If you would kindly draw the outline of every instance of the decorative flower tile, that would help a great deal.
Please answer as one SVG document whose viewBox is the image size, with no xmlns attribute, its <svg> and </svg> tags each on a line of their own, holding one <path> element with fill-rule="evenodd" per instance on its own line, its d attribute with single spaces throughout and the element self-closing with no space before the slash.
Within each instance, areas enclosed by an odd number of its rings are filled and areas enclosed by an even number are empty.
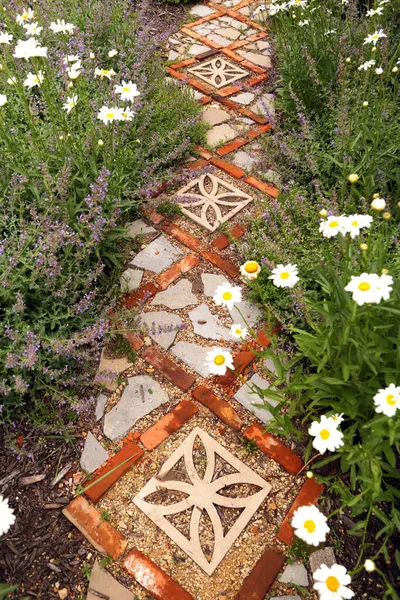
<svg viewBox="0 0 400 600">
<path fill-rule="evenodd" d="M 209 575 L 213 573 L 269 493 L 271 486 L 200 428 L 196 427 L 163 465 L 158 474 L 153 477 L 132 501 Z M 174 517 L 179 520 L 187 512 L 191 512 L 186 534 L 182 533 L 182 525 L 178 529 L 172 521 Z M 195 453 L 202 450 L 204 458 L 203 474 L 199 472 L 199 464 L 195 465 Z M 233 510 L 235 521 L 229 520 L 228 528 L 222 511 Z M 204 518 L 208 518 L 212 528 L 213 545 L 210 539 L 210 531 L 204 527 Z M 237 486 L 250 486 L 251 492 L 247 495 L 237 490 Z M 175 501 L 176 495 L 187 498 Z M 205 538 L 209 552 L 204 551 Z M 146 501 L 150 494 L 153 498 L 152 502 Z M 253 487 L 260 488 L 254 494 Z M 227 469 L 228 474 L 220 474 Z"/>
<path fill-rule="evenodd" d="M 176 196 L 183 201 L 179 203 L 183 213 L 191 219 L 208 230 L 212 232 L 218 228 L 220 224 L 226 222 L 253 200 L 250 196 L 227 182 L 212 174 L 207 173 L 192 181 L 177 192 Z"/>
<path fill-rule="evenodd" d="M 240 67 L 239 65 L 229 61 L 222 57 L 217 57 L 188 69 L 188 72 L 194 74 L 200 79 L 211 85 L 217 89 L 219 89 L 241 79 L 248 76 L 249 72 Z"/>
</svg>

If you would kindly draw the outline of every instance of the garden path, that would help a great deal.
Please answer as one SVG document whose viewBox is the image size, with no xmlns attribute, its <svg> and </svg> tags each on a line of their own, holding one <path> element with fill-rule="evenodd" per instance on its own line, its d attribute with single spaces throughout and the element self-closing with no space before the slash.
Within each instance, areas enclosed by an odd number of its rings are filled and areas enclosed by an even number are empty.
<svg viewBox="0 0 400 600">
<path fill-rule="evenodd" d="M 142 246 L 123 274 L 123 305 L 127 313 L 135 313 L 147 329 L 143 335 L 124 334 L 136 355 L 135 361 L 102 353 L 97 379 L 107 393 L 101 392 L 96 407 L 96 427 L 87 435 L 81 459 L 81 492 L 63 512 L 98 551 L 114 561 L 95 561 L 87 599 L 130 600 L 153 597 L 162 600 L 263 600 L 272 586 L 269 597 L 295 600 L 300 586 L 312 596 L 308 571 L 303 564 L 288 565 L 277 579 L 294 538 L 290 518 L 297 506 L 317 502 L 323 487 L 301 474 L 302 460 L 278 439 L 263 430 L 271 414 L 253 405 L 258 402 L 246 381 L 265 389 L 274 376 L 259 358 L 259 351 L 270 343 L 259 309 L 245 299 L 239 305 L 240 313 L 216 307 L 211 298 L 220 283 L 240 284 L 238 257 L 233 241 L 245 235 L 244 219 L 256 213 L 259 197 L 276 197 L 279 193 L 274 184 L 262 181 L 252 174 L 259 148 L 257 138 L 272 129 L 269 118 L 273 111 L 273 95 L 263 87 L 271 67 L 268 37 L 255 16 L 259 0 L 216 0 L 195 5 L 190 11 L 191 19 L 170 40 L 168 75 L 177 84 L 191 87 L 208 123 L 207 148 L 197 147 L 198 155 L 178 173 L 182 185 L 174 193 L 163 187 L 153 205 L 128 228 L 133 238 L 141 234 Z M 236 373 L 210 377 L 204 363 L 205 353 L 215 346 L 232 350 Z M 233 322 L 243 324 L 243 318 L 256 331 L 252 344 L 234 341 L 228 332 Z M 160 198 L 179 202 L 184 215 L 169 220 L 155 210 Z M 314 553 L 311 570 L 333 558 Z M 227 233 L 215 232 L 223 224 Z"/>
</svg>

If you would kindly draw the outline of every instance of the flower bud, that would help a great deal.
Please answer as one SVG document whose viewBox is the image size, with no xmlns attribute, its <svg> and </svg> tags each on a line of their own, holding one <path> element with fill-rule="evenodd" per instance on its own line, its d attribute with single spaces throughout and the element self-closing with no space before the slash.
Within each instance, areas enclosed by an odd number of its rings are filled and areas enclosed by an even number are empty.
<svg viewBox="0 0 400 600">
<path fill-rule="evenodd" d="M 374 52 L 378 51 L 377 50 L 377 48 L 376 47 L 372 47 L 371 51 Z"/>
<path fill-rule="evenodd" d="M 375 198 L 373 199 L 379 198 L 379 193 L 374 193 L 372 197 Z"/>
<path fill-rule="evenodd" d="M 353 184 L 357 182 L 359 179 L 359 175 L 355 173 L 353 173 L 348 176 L 348 181 Z"/>
<path fill-rule="evenodd" d="M 319 212 L 319 216 L 322 216 L 320 217 L 324 218 L 328 216 L 328 211 L 325 209 L 321 209 Z"/>
<path fill-rule="evenodd" d="M 391 213 L 389 212 L 384 212 L 386 213 L 382 213 L 384 214 L 382 215 L 385 220 L 389 220 L 391 217 Z"/>
<path fill-rule="evenodd" d="M 104 144 L 103 140 L 101 139 L 99 139 L 98 142 L 98 146 L 103 146 Z"/>
<path fill-rule="evenodd" d="M 314 476 L 314 475 L 312 471 L 307 471 L 306 474 L 307 478 L 313 478 Z"/>
<path fill-rule="evenodd" d="M 369 104 L 368 101 L 364 101 L 362 105 L 364 107 L 368 107 Z"/>
<path fill-rule="evenodd" d="M 360 245 L 360 249 L 364 251 L 366 251 L 368 249 L 368 245 L 365 243 L 361 243 Z"/>
<path fill-rule="evenodd" d="M 69 88 L 73 88 L 73 83 L 71 82 L 73 81 L 69 82 L 68 87 Z"/>
<path fill-rule="evenodd" d="M 367 559 L 364 563 L 364 567 L 367 572 L 372 572 L 376 569 L 376 565 L 375 564 L 371 559 Z"/>
<path fill-rule="evenodd" d="M 385 209 L 386 203 L 384 199 L 378 196 L 374 198 L 370 205 L 372 209 L 377 211 L 381 211 Z"/>
<path fill-rule="evenodd" d="M 89 58 L 93 60 L 94 58 L 95 60 L 95 55 L 92 51 L 89 56 L 91 57 Z"/>
<path fill-rule="evenodd" d="M 63 135 L 60 135 L 59 138 L 60 141 L 63 141 L 65 139 Z"/>
<path fill-rule="evenodd" d="M 397 204 L 398 207 L 400 207 L 400 201 L 398 201 Z"/>
<path fill-rule="evenodd" d="M 387 275 L 389 273 L 388 269 L 384 268 L 381 269 L 381 274 Z"/>
<path fill-rule="evenodd" d="M 351 58 L 347 57 L 345 60 L 346 63 L 351 63 Z"/>
<path fill-rule="evenodd" d="M 393 73 L 397 73 L 398 71 L 398 67 L 396 66 L 394 66 L 392 70 Z"/>
</svg>

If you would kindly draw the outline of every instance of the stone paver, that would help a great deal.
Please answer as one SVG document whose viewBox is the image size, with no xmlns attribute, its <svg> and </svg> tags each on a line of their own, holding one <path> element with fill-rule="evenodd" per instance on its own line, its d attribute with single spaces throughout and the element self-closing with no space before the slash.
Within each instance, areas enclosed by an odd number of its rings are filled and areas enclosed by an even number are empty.
<svg viewBox="0 0 400 600">
<path fill-rule="evenodd" d="M 238 53 L 239 54 L 248 61 L 254 63 L 254 64 L 264 68 L 271 68 L 272 64 L 270 56 L 266 55 L 258 54 L 251 52 L 243 51 L 239 50 Z"/>
<path fill-rule="evenodd" d="M 121 291 L 124 293 L 132 291 L 136 289 L 140 286 L 142 280 L 143 274 L 141 270 L 129 268 L 122 273 L 120 282 L 121 286 Z"/>
<path fill-rule="evenodd" d="M 231 118 L 231 114 L 224 110 L 220 108 L 215 106 L 211 106 L 211 107 L 204 109 L 202 113 L 202 118 L 204 122 L 211 126 L 215 126 L 230 120 Z"/>
<path fill-rule="evenodd" d="M 103 417 L 105 409 L 108 399 L 107 395 L 106 395 L 102 393 L 98 396 L 96 403 L 95 411 L 95 415 L 96 421 L 100 420 Z"/>
<path fill-rule="evenodd" d="M 207 304 L 201 304 L 189 313 L 187 313 L 193 325 L 194 333 L 201 336 L 206 339 L 231 341 L 232 339 L 229 329 L 221 324 L 218 315 L 213 315 L 210 310 Z"/>
<path fill-rule="evenodd" d="M 228 282 L 227 277 L 226 279 L 223 275 L 219 275 L 211 273 L 201 273 L 201 277 L 204 287 L 204 295 L 208 297 L 213 297 L 217 288 L 221 285 Z"/>
<path fill-rule="evenodd" d="M 178 315 L 163 311 L 156 312 L 149 312 L 141 315 L 141 322 L 148 327 L 148 335 L 159 345 L 166 350 L 172 345 L 179 330 L 183 324 L 181 319 Z"/>
<path fill-rule="evenodd" d="M 243 326 L 250 327 L 248 326 L 253 326 L 259 321 L 262 316 L 261 311 L 255 305 L 245 300 L 241 302 L 235 304 L 233 308 L 230 312 L 231 317 L 234 323 L 239 323 Z"/>
<path fill-rule="evenodd" d="M 160 273 L 182 256 L 182 251 L 170 242 L 166 237 L 162 235 L 153 241 L 141 251 L 137 254 L 130 264 L 142 269 Z"/>
<path fill-rule="evenodd" d="M 294 584 L 300 586 L 307 587 L 309 584 L 307 571 L 304 565 L 295 563 L 296 564 L 288 564 L 281 575 L 279 577 L 279 581 L 282 583 Z"/>
<path fill-rule="evenodd" d="M 100 467 L 106 460 L 107 462 L 109 456 L 107 452 L 93 435 L 91 432 L 88 432 L 85 442 L 82 454 L 80 460 L 80 465 L 83 470 L 90 474 Z"/>
<path fill-rule="evenodd" d="M 190 9 L 189 14 L 200 17 L 204 17 L 212 14 L 216 11 L 202 4 L 199 4 L 194 6 Z"/>
<path fill-rule="evenodd" d="M 192 292 L 192 283 L 186 279 L 182 279 L 176 284 L 167 288 L 166 290 L 158 293 L 151 302 L 151 305 L 163 305 L 172 310 L 181 309 L 191 305 L 196 305 L 199 301 L 197 297 Z"/>
<path fill-rule="evenodd" d="M 195 55 L 201 54 L 209 50 L 209 47 L 204 45 L 198 44 L 193 44 L 188 50 L 188 54 L 192 56 L 197 56 Z"/>
<path fill-rule="evenodd" d="M 136 422 L 138 420 L 169 400 L 168 394 L 163 390 L 158 382 L 148 375 L 141 375 L 128 378 L 128 385 L 124 390 L 120 400 L 109 413 L 106 414 L 104 421 L 104 434 L 114 442 L 124 437 L 132 428 Z"/>
<path fill-rule="evenodd" d="M 244 92 L 239 94 L 233 98 L 234 101 L 240 104 L 247 105 L 251 103 L 254 99 L 256 95 L 250 92 Z"/>
<path fill-rule="evenodd" d="M 274 105 L 275 99 L 274 95 L 270 93 L 266 93 L 261 96 L 253 106 L 252 104 L 251 110 L 255 113 L 268 116 L 268 115 L 275 116 L 275 107 Z"/>
<path fill-rule="evenodd" d="M 273 417 L 269 410 L 254 406 L 254 404 L 263 404 L 263 399 L 256 393 L 252 393 L 251 385 L 253 384 L 262 389 L 266 389 L 270 386 L 269 382 L 261 377 L 257 374 L 254 374 L 235 394 L 234 398 L 263 422 L 266 423 L 270 421 Z M 272 399 L 267 400 L 275 407 L 279 402 Z"/>
<path fill-rule="evenodd" d="M 138 219 L 127 225 L 127 235 L 131 237 L 135 237 L 139 235 L 144 235 L 152 233 L 156 233 L 157 230 L 153 227 L 148 225 L 141 219 Z"/>
<path fill-rule="evenodd" d="M 115 391 L 118 386 L 118 379 L 121 374 L 131 367 L 133 363 L 128 360 L 127 358 L 109 359 L 105 357 L 105 350 L 103 349 L 100 359 L 98 370 L 94 381 L 99 385 L 104 386 L 105 389 L 111 392 Z"/>
<path fill-rule="evenodd" d="M 216 34 L 221 36 L 226 39 L 235 41 L 236 40 L 240 37 L 241 33 L 240 31 L 233 27 L 228 28 L 222 27 L 224 28 L 216 29 L 215 32 Z"/>
<path fill-rule="evenodd" d="M 326 547 L 319 550 L 314 551 L 309 557 L 309 562 L 311 570 L 314 573 L 323 564 L 329 567 L 336 563 L 336 559 L 334 551 L 331 547 Z"/>
<path fill-rule="evenodd" d="M 247 151 L 243 150 L 237 151 L 232 159 L 233 163 L 243 169 L 250 171 L 255 164 L 257 163 L 258 159 L 250 155 Z"/>
<path fill-rule="evenodd" d="M 100 567 L 98 559 L 96 560 L 93 566 L 91 573 L 87 598 L 87 600 L 99 600 L 105 597 L 109 600 L 135 600 L 134 594 L 124 587 L 105 570 Z"/>
<path fill-rule="evenodd" d="M 235 130 L 227 123 L 222 123 L 224 124 L 218 125 L 207 131 L 206 137 L 208 145 L 214 148 L 223 144 L 235 138 L 237 134 Z"/>
<path fill-rule="evenodd" d="M 172 347 L 170 351 L 196 372 L 203 377 L 209 377 L 209 370 L 205 363 L 206 361 L 206 355 L 212 348 L 212 346 L 202 346 L 198 344 L 184 341 L 180 341 Z"/>
</svg>

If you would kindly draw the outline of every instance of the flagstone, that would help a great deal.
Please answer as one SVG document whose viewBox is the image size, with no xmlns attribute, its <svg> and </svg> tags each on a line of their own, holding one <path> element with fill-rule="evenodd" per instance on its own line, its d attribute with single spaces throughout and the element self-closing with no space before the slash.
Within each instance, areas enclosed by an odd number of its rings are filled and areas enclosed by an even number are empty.
<svg viewBox="0 0 400 600">
<path fill-rule="evenodd" d="M 231 44 L 233 42 L 232 41 L 222 36 L 215 33 L 208 35 L 208 39 L 213 41 L 222 46 L 225 47 Z"/>
<path fill-rule="evenodd" d="M 100 420 L 103 417 L 105 409 L 108 399 L 107 395 L 106 395 L 102 393 L 98 396 L 95 409 L 95 415 L 96 421 Z"/>
<path fill-rule="evenodd" d="M 270 47 L 270 43 L 262 40 L 261 41 L 257 41 L 256 44 L 257 48 L 261 51 L 264 50 L 268 50 Z M 265 51 L 264 54 L 267 54 Z M 247 47 L 249 47 L 248 45 Z"/>
<path fill-rule="evenodd" d="M 201 304 L 189 313 L 188 315 L 193 325 L 194 333 L 199 335 L 206 339 L 220 340 L 223 339 L 227 341 L 232 339 L 229 329 L 221 324 L 218 315 L 213 315 L 210 310 L 207 304 Z"/>
<path fill-rule="evenodd" d="M 240 31 L 233 27 L 228 28 L 222 27 L 224 28 L 217 29 L 216 28 L 215 33 L 231 40 L 236 40 L 240 37 L 241 33 Z"/>
<path fill-rule="evenodd" d="M 246 170 L 251 170 L 254 164 L 257 163 L 257 159 L 253 157 L 247 152 L 242 149 L 234 154 L 232 161 L 234 164 Z"/>
<path fill-rule="evenodd" d="M 124 293 L 132 291 L 136 289 L 140 286 L 143 275 L 143 271 L 136 269 L 129 268 L 123 272 L 120 279 L 121 291 Z"/>
<path fill-rule="evenodd" d="M 160 273 L 167 268 L 179 258 L 183 254 L 181 250 L 170 242 L 165 236 L 161 235 L 137 254 L 130 264 L 145 270 L 149 270 L 158 273 Z"/>
<path fill-rule="evenodd" d="M 266 112 L 273 116 L 274 116 L 275 112 L 274 100 L 275 100 L 274 94 L 270 93 L 265 93 L 267 94 L 263 94 L 251 108 L 252 111 L 256 113 L 265 116 Z"/>
<path fill-rule="evenodd" d="M 189 11 L 191 15 L 194 15 L 200 17 L 204 17 L 212 14 L 216 11 L 206 6 L 202 5 L 199 4 L 192 7 Z"/>
<path fill-rule="evenodd" d="M 109 600 L 135 600 L 134 594 L 124 587 L 105 570 L 101 568 L 98 560 L 96 560 L 91 571 L 87 600 L 98 600 L 105 597 Z"/>
<path fill-rule="evenodd" d="M 104 434 L 114 442 L 124 437 L 132 428 L 137 421 L 169 400 L 168 394 L 163 390 L 158 382 L 148 375 L 141 375 L 128 378 L 128 385 L 124 390 L 118 403 L 114 406 L 112 410 L 105 415 L 104 424 Z"/>
<path fill-rule="evenodd" d="M 205 52 L 209 50 L 210 48 L 207 46 L 199 44 L 193 44 L 188 50 L 188 54 L 194 56 Z"/>
<path fill-rule="evenodd" d="M 204 295 L 208 297 L 213 297 L 217 288 L 224 283 L 228 283 L 228 279 L 221 275 L 214 274 L 210 273 L 202 273 L 201 276 L 204 288 Z"/>
<path fill-rule="evenodd" d="M 231 114 L 224 110 L 220 108 L 215 106 L 211 106 L 211 107 L 204 109 L 202 114 L 202 118 L 205 122 L 211 126 L 218 125 L 227 121 L 231 119 Z"/>
<path fill-rule="evenodd" d="M 165 311 L 159 311 L 157 312 L 149 312 L 141 315 L 141 320 L 148 328 L 148 335 L 159 345 L 166 350 L 172 345 L 179 330 L 183 323 L 179 316 Z"/>
<path fill-rule="evenodd" d="M 271 68 L 272 64 L 270 56 L 241 50 L 238 50 L 237 53 L 244 58 L 252 63 L 265 68 Z"/>
<path fill-rule="evenodd" d="M 296 564 L 288 564 L 281 575 L 278 578 L 281 583 L 295 584 L 296 585 L 305 587 L 309 586 L 308 575 L 306 569 L 303 564 Z"/>
<path fill-rule="evenodd" d="M 176 309 L 181 309 L 191 305 L 195 305 L 199 303 L 198 298 L 192 292 L 192 283 L 186 279 L 182 279 L 176 284 L 157 294 L 152 301 L 150 305 L 163 305 L 173 310 Z"/>
<path fill-rule="evenodd" d="M 95 383 L 104 386 L 105 389 L 111 392 L 115 391 L 118 386 L 118 376 L 131 367 L 133 363 L 125 357 L 114 359 L 110 359 L 106 358 L 104 348 L 101 354 L 99 366 L 95 378 Z"/>
<path fill-rule="evenodd" d="M 107 452 L 93 435 L 91 432 L 88 432 L 85 442 L 82 454 L 80 460 L 80 465 L 83 470 L 90 474 L 100 467 L 103 463 L 107 461 L 109 456 Z"/>
<path fill-rule="evenodd" d="M 234 101 L 240 104 L 247 105 L 251 103 L 254 99 L 255 98 L 255 94 L 248 92 L 244 92 L 240 94 L 239 94 L 233 98 Z"/>
<path fill-rule="evenodd" d="M 235 130 L 228 124 L 224 123 L 225 124 L 218 125 L 209 130 L 206 135 L 207 142 L 209 146 L 214 147 L 218 146 L 235 138 L 237 134 Z"/>
<path fill-rule="evenodd" d="M 127 235 L 131 237 L 135 237 L 139 235 L 144 235 L 156 232 L 156 229 L 151 226 L 147 225 L 142 219 L 138 219 L 132 222 L 133 223 L 128 224 Z"/>
<path fill-rule="evenodd" d="M 336 563 L 336 559 L 334 551 L 331 547 L 327 547 L 314 551 L 309 557 L 309 562 L 311 570 L 314 573 L 323 564 L 329 567 Z"/>
<path fill-rule="evenodd" d="M 203 377 L 207 377 L 210 375 L 208 367 L 206 364 L 206 354 L 212 350 L 213 346 L 202 346 L 198 344 L 184 341 L 180 341 L 172 347 L 169 351 Z"/>
<path fill-rule="evenodd" d="M 230 312 L 231 317 L 234 323 L 239 323 L 243 326 L 247 327 L 255 325 L 259 321 L 262 316 L 261 312 L 256 305 L 245 300 L 239 303 L 235 303 L 234 307 Z"/>
<path fill-rule="evenodd" d="M 262 404 L 263 400 L 256 392 L 252 393 L 252 384 L 253 384 L 262 389 L 266 389 L 270 386 L 269 382 L 257 374 L 254 374 L 235 394 L 234 398 L 263 422 L 266 423 L 270 421 L 273 417 L 269 410 L 254 406 L 254 404 Z M 275 407 L 279 402 L 272 399 L 267 400 Z"/>
</svg>

